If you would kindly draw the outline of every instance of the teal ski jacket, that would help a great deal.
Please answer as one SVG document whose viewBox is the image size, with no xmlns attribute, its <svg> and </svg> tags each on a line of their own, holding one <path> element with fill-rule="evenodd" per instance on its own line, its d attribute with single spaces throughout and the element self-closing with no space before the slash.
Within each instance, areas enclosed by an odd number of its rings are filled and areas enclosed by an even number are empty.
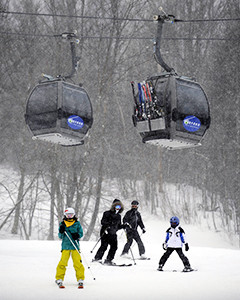
<svg viewBox="0 0 240 300">
<path fill-rule="evenodd" d="M 64 231 L 64 233 L 58 233 L 58 237 L 61 239 L 62 239 L 62 250 L 76 250 L 72 243 L 71 242 L 72 241 L 79 251 L 79 239 L 75 240 L 73 239 L 72 234 L 73 233 L 78 233 L 80 239 L 83 235 L 83 230 L 79 221 L 75 221 L 72 226 L 67 227 L 64 222 L 65 221 L 62 221 L 59 226 L 59 230 L 60 228 L 60 227 L 63 223 L 65 226 L 65 230 L 68 234 L 69 235 L 67 236 Z M 71 241 L 70 241 L 68 237 L 69 236 L 71 239 Z"/>
</svg>

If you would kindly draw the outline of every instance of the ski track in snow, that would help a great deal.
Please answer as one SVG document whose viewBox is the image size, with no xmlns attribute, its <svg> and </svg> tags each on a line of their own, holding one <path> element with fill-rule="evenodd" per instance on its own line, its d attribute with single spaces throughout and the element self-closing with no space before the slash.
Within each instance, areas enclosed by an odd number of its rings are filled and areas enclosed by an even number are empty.
<svg viewBox="0 0 240 300">
<path fill-rule="evenodd" d="M 70 258 L 64 282 L 66 289 L 59 289 L 55 283 L 55 271 L 60 258 L 61 241 L 48 241 L 0 240 L 0 262 L 1 266 L 0 279 L 0 300 L 38 300 L 42 299 L 51 300 L 71 299 L 94 300 L 112 299 L 117 300 L 153 300 L 157 299 L 170 300 L 196 300 L 200 299 L 219 300 L 240 300 L 240 250 L 232 248 L 216 234 L 200 230 L 194 227 L 181 225 L 187 233 L 190 250 L 185 253 L 189 259 L 192 267 L 199 270 L 191 273 L 173 272 L 157 272 L 159 258 L 163 253 L 162 244 L 168 224 L 148 220 L 146 222 L 147 231 L 142 237 L 146 250 L 146 255 L 152 258 L 146 261 L 136 260 L 136 264 L 131 267 L 117 267 L 105 266 L 98 263 L 90 263 L 99 245 L 94 249 L 93 253 L 90 252 L 95 245 L 96 241 L 80 242 L 85 270 L 85 284 L 84 289 L 78 290 L 71 258 Z M 165 265 L 163 270 L 182 270 L 183 266 L 175 251 Z M 119 248 L 114 259 L 115 263 L 129 263 L 131 258 L 123 259 L 120 255 L 126 239 L 123 233 L 119 230 Z M 139 257 L 137 246 L 133 244 L 132 248 L 135 258 Z"/>
</svg>

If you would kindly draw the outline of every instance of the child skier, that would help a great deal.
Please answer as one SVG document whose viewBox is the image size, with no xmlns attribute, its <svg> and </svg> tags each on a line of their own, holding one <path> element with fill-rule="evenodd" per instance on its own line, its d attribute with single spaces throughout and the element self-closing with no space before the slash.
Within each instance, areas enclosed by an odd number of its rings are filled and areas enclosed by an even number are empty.
<svg viewBox="0 0 240 300">
<path fill-rule="evenodd" d="M 62 251 L 61 249 L 62 254 L 61 259 L 57 267 L 56 276 L 56 282 L 59 287 L 63 288 L 63 282 L 70 255 L 72 256 L 73 264 L 74 268 L 76 272 L 76 276 L 78 283 L 78 288 L 83 288 L 84 278 L 85 278 L 84 273 L 84 267 L 82 263 L 80 253 L 76 249 L 76 247 L 79 251 L 79 240 L 83 235 L 83 231 L 80 223 L 75 216 L 75 212 L 73 208 L 67 208 L 64 213 L 64 217 L 62 222 L 60 224 L 59 229 L 59 233 L 58 235 L 61 240 L 62 238 Z"/>
<path fill-rule="evenodd" d="M 184 272 L 188 272 L 193 271 L 193 270 L 190 265 L 188 258 L 183 254 L 182 247 L 184 243 L 185 245 L 185 250 L 188 251 L 189 249 L 188 243 L 186 243 L 185 238 L 185 233 L 184 231 L 179 225 L 180 222 L 178 217 L 174 216 L 170 220 L 171 227 L 166 231 L 166 239 L 164 244 L 163 242 L 163 249 L 167 251 L 164 253 L 160 259 L 159 264 L 158 271 L 163 271 L 163 267 L 170 256 L 174 250 L 176 251 L 182 261 L 184 265 L 183 273 Z"/>
</svg>

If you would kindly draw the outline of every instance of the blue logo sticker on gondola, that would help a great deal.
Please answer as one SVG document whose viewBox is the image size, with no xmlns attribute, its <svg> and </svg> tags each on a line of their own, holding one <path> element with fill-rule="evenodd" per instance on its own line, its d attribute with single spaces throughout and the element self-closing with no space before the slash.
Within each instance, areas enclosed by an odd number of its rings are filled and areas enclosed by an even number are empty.
<svg viewBox="0 0 240 300">
<path fill-rule="evenodd" d="M 84 122 L 81 117 L 80 117 L 76 115 L 73 115 L 69 117 L 67 121 L 69 127 L 71 127 L 71 128 L 76 130 L 80 129 L 84 126 Z"/>
<path fill-rule="evenodd" d="M 200 126 L 201 126 L 201 122 L 200 121 L 197 117 L 193 116 L 187 116 L 183 121 L 183 125 L 186 130 L 191 132 L 195 132 L 195 131 L 199 130 Z"/>
</svg>

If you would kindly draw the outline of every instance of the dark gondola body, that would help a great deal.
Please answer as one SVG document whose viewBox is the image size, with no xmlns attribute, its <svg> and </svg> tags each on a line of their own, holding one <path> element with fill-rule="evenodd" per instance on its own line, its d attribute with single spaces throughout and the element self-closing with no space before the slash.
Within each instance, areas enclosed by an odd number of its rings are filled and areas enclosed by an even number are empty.
<svg viewBox="0 0 240 300">
<path fill-rule="evenodd" d="M 138 92 L 136 99 L 133 119 L 135 125 L 142 138 L 142 142 L 166 147 L 169 149 L 176 149 L 196 146 L 201 144 L 201 141 L 210 125 L 210 111 L 207 97 L 201 86 L 195 81 L 169 73 L 154 76 L 146 80 L 146 84 L 150 87 L 151 93 L 150 97 L 145 97 L 142 102 Z"/>
<path fill-rule="evenodd" d="M 86 91 L 79 86 L 66 82 L 61 79 L 56 79 L 40 83 L 32 90 L 27 101 L 25 120 L 32 134 L 34 139 L 46 141 L 66 146 L 80 145 L 84 143 L 84 139 L 92 125 L 93 121 L 91 102 Z"/>
</svg>

